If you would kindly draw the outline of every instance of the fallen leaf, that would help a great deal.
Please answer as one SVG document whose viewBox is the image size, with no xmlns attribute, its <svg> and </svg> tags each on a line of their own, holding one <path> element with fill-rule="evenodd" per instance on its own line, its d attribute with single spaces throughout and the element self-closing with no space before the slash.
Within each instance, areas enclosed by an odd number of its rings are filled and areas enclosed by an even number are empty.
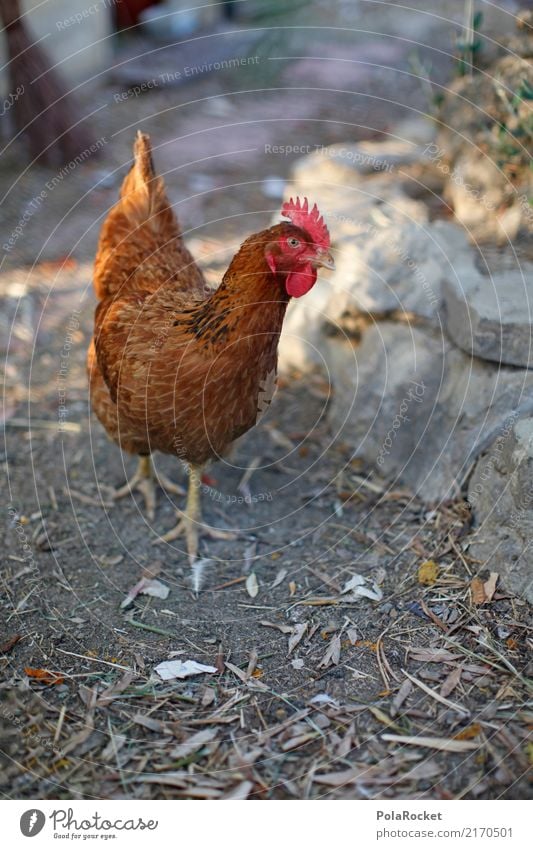
<svg viewBox="0 0 533 849">
<path fill-rule="evenodd" d="M 105 689 L 98 697 L 95 703 L 96 706 L 102 707 L 108 704 L 125 691 L 135 677 L 135 673 L 129 669 L 119 680 Z"/>
<path fill-rule="evenodd" d="M 474 738 L 478 737 L 481 732 L 481 726 L 476 723 L 468 726 L 453 736 L 455 740 L 470 740 Z"/>
<path fill-rule="evenodd" d="M 271 622 L 267 620 L 261 620 L 260 624 L 266 627 L 274 628 L 280 631 L 285 634 L 289 634 L 293 632 L 293 626 L 277 623 Z"/>
<path fill-rule="evenodd" d="M 436 583 L 439 573 L 439 565 L 432 560 L 424 561 L 419 567 L 418 572 L 418 581 L 420 584 L 430 586 Z"/>
<path fill-rule="evenodd" d="M 438 648 L 409 648 L 409 656 L 418 661 L 429 662 L 451 662 L 460 659 L 460 655 L 452 653 L 444 649 Z"/>
<path fill-rule="evenodd" d="M 380 739 L 387 741 L 410 745 L 415 745 L 424 748 L 432 748 L 443 751 L 454 752 L 464 752 L 479 748 L 477 743 L 447 738 L 442 738 L 419 736 L 410 736 L 387 734 L 383 734 Z"/>
<path fill-rule="evenodd" d="M 140 591 L 139 593 L 162 599 L 166 599 L 169 596 L 170 588 L 159 580 L 153 579 L 155 580 L 148 581 L 144 587 Z"/>
<path fill-rule="evenodd" d="M 492 601 L 498 580 L 499 576 L 498 572 L 491 572 L 489 577 L 487 581 L 483 585 L 485 595 L 488 602 Z"/>
<path fill-rule="evenodd" d="M 257 578 L 254 572 L 251 572 L 247 578 L 245 583 L 246 589 L 250 597 L 254 598 L 258 595 L 259 589 Z"/>
<path fill-rule="evenodd" d="M 162 680 L 183 679 L 188 677 L 205 673 L 213 674 L 218 671 L 215 667 L 202 664 L 192 660 L 182 661 L 176 660 L 174 661 L 165 661 L 156 666 L 154 671 L 159 675 Z"/>
<path fill-rule="evenodd" d="M 483 581 L 478 577 L 474 577 L 471 582 L 470 586 L 472 598 L 473 603 L 477 606 L 484 604 L 487 599 L 485 592 Z"/>
<path fill-rule="evenodd" d="M 329 704 L 338 708 L 339 702 L 328 694 L 324 693 L 316 695 L 309 700 L 309 704 Z"/>
<path fill-rule="evenodd" d="M 303 659 L 297 658 L 296 658 L 291 661 L 291 665 L 295 670 L 299 670 L 303 668 L 304 667 L 304 663 Z"/>
<path fill-rule="evenodd" d="M 286 576 L 287 574 L 287 569 L 283 569 L 279 570 L 274 580 L 271 585 L 271 589 L 275 588 L 280 585 Z"/>
<path fill-rule="evenodd" d="M 405 679 L 399 689 L 392 701 L 390 712 L 391 717 L 396 716 L 401 706 L 413 689 L 413 684 L 409 679 Z"/>
<path fill-rule="evenodd" d="M 447 697 L 452 692 L 459 683 L 461 678 L 462 672 L 463 670 L 461 665 L 452 670 L 444 681 L 440 689 L 440 696 Z"/>
<path fill-rule="evenodd" d="M 145 594 L 164 599 L 166 599 L 170 591 L 168 587 L 152 577 L 147 576 L 143 576 L 129 591 L 127 595 L 121 603 L 120 608 L 124 609 L 130 606 L 139 594 Z"/>
<path fill-rule="evenodd" d="M 291 598 L 295 594 L 297 587 L 296 583 L 294 581 L 290 581 L 288 587 L 289 585 L 289 591 Z"/>
<path fill-rule="evenodd" d="M 163 722 L 150 716 L 137 713 L 132 718 L 133 722 L 155 732 L 170 734 L 170 733 Z"/>
<path fill-rule="evenodd" d="M 184 758 L 197 751 L 207 743 L 213 740 L 218 735 L 218 729 L 214 728 L 207 728 L 194 734 L 185 741 L 173 749 L 170 754 L 172 757 L 177 759 Z"/>
<path fill-rule="evenodd" d="M 37 680 L 46 685 L 58 685 L 64 682 L 63 676 L 58 673 L 55 673 L 45 669 L 24 667 L 25 674 L 29 677 Z"/>
<path fill-rule="evenodd" d="M 0 645 L 0 654 L 6 654 L 12 650 L 12 649 L 22 637 L 19 633 L 9 638 Z"/>
<path fill-rule="evenodd" d="M 240 782 L 237 786 L 221 797 L 221 799 L 228 800 L 243 800 L 247 799 L 254 786 L 252 782 L 247 780 Z"/>
<path fill-rule="evenodd" d="M 376 719 L 383 724 L 396 730 L 403 730 L 393 722 L 391 718 L 378 708 L 374 706 L 369 706 L 369 710 Z"/>
<path fill-rule="evenodd" d="M 365 578 L 359 574 L 355 574 L 346 582 L 341 592 L 343 594 L 351 591 L 355 589 L 359 586 L 365 585 Z"/>
<path fill-rule="evenodd" d="M 292 633 L 288 641 L 288 654 L 290 655 L 294 648 L 299 644 L 307 630 L 308 624 L 307 622 L 305 623 L 300 623 L 295 625 Z"/>
<path fill-rule="evenodd" d="M 361 597 L 366 597 L 372 600 L 381 601 L 383 597 L 383 592 L 378 586 L 376 582 L 373 582 L 372 587 L 365 586 L 367 580 L 361 574 L 355 574 L 346 582 L 341 592 L 341 595 L 351 594 L 344 599 L 344 601 L 356 601 Z"/>
<path fill-rule="evenodd" d="M 321 661 L 318 665 L 318 668 L 323 668 L 332 665 L 336 665 L 339 663 L 341 650 L 341 642 L 340 635 L 335 635 L 332 639 Z"/>
<path fill-rule="evenodd" d="M 237 676 L 243 683 L 247 683 L 249 678 L 246 672 L 241 669 L 227 660 L 224 665 Z"/>
</svg>

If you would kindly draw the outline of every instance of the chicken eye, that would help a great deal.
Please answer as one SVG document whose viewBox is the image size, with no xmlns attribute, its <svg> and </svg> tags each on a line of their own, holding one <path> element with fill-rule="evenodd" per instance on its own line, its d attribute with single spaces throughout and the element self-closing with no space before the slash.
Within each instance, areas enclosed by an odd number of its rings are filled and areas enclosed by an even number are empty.
<svg viewBox="0 0 533 849">
<path fill-rule="evenodd" d="M 297 248 L 300 246 L 300 242 L 297 238 L 292 237 L 287 240 L 288 245 L 293 248 Z"/>
</svg>

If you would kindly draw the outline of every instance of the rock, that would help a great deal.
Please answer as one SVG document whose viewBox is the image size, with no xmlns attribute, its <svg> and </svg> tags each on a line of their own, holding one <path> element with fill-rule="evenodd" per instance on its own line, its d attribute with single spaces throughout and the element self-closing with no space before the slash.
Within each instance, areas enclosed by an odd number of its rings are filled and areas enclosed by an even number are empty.
<svg viewBox="0 0 533 849">
<path fill-rule="evenodd" d="M 472 269 L 466 274 L 447 275 L 444 281 L 443 292 L 446 315 L 446 324 L 449 334 L 458 346 L 476 356 L 495 362 L 527 368 L 532 360 L 533 342 L 532 330 L 533 308 L 533 265 L 528 262 L 512 271 L 486 276 Z"/>
<path fill-rule="evenodd" d="M 472 358 L 455 348 L 442 332 L 403 323 L 381 322 L 366 329 L 360 346 L 354 346 L 348 339 L 337 336 L 326 338 L 322 352 L 335 390 L 329 413 L 335 439 L 349 446 L 350 452 L 375 465 L 391 486 L 406 485 L 430 505 L 458 495 L 482 446 L 493 441 L 513 410 L 533 408 L 533 373 L 507 368 L 496 369 L 488 363 Z"/>
<path fill-rule="evenodd" d="M 394 137 L 419 147 L 420 153 L 434 140 L 437 134 L 437 123 L 429 116 L 415 116 L 406 118 L 394 126 Z"/>
<path fill-rule="evenodd" d="M 361 219 L 325 210 L 324 215 L 330 229 L 336 265 L 335 273 L 325 275 L 305 298 L 290 304 L 280 346 L 280 364 L 282 368 L 296 367 L 303 370 L 322 363 L 321 350 L 323 337 L 332 331 L 351 331 L 355 320 L 363 313 L 375 320 L 396 316 L 401 319 L 422 319 L 439 328 L 442 322 L 440 313 L 441 289 L 447 279 L 456 275 L 459 268 L 461 278 L 468 273 L 478 275 L 471 256 L 466 254 L 468 243 L 461 229 L 449 222 L 428 222 L 423 204 L 398 195 L 393 203 L 371 203 Z"/>
<path fill-rule="evenodd" d="M 407 486 L 429 505 L 461 495 L 478 456 L 495 440 L 512 412 L 517 418 L 533 412 L 533 370 L 528 370 L 530 339 L 528 300 L 533 305 L 533 274 L 525 268 L 525 285 L 518 266 L 499 265 L 492 277 L 478 269 L 479 255 L 474 251 L 463 228 L 450 221 L 430 221 L 426 205 L 407 194 L 407 184 L 395 170 L 382 170 L 365 177 L 358 162 L 348 162 L 335 145 L 331 156 L 313 154 L 299 161 L 285 196 L 305 195 L 317 203 L 329 226 L 337 270 L 319 281 L 306 297 L 290 303 L 280 345 L 280 366 L 307 370 L 320 365 L 331 381 L 333 394 L 328 413 L 335 440 L 346 445 L 346 452 L 373 466 L 391 486 Z M 386 161 L 374 147 L 376 161 Z"/>
<path fill-rule="evenodd" d="M 415 163 L 420 155 L 418 145 L 414 142 L 395 137 L 384 141 L 364 141 L 356 143 L 339 143 L 321 148 L 297 161 L 293 167 L 292 175 L 295 182 L 306 182 L 309 175 L 315 180 L 321 180 L 326 183 L 332 180 L 336 182 L 353 184 L 359 182 L 367 176 L 381 172 L 390 173 L 399 167 Z"/>
<path fill-rule="evenodd" d="M 533 417 L 521 418 L 511 414 L 500 434 L 483 457 L 478 460 L 469 485 L 468 499 L 475 512 L 477 531 L 470 549 L 471 556 L 486 563 L 487 568 L 499 573 L 504 587 L 513 593 L 524 596 L 529 602 L 533 602 Z"/>
</svg>

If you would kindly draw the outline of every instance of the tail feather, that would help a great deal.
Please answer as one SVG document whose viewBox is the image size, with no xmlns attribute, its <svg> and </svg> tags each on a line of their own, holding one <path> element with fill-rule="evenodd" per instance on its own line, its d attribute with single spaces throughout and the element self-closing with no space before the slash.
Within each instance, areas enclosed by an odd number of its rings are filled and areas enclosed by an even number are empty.
<svg viewBox="0 0 533 849">
<path fill-rule="evenodd" d="M 134 144 L 134 162 L 122 184 L 119 201 L 109 214 L 101 230 L 95 266 L 94 287 L 99 300 L 112 295 L 132 284 L 137 270 L 144 259 L 149 258 L 156 264 L 158 251 L 168 252 L 176 249 L 176 241 L 182 239 L 178 223 L 168 201 L 163 179 L 155 174 L 149 136 L 139 131 Z"/>
</svg>

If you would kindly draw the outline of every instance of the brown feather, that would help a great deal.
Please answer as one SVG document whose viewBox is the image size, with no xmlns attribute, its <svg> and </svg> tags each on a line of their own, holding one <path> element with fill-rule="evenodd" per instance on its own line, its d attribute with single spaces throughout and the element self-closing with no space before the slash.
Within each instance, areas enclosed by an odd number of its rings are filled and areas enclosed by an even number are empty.
<svg viewBox="0 0 533 849">
<path fill-rule="evenodd" d="M 130 453 L 145 454 L 157 449 L 198 465 L 223 454 L 231 442 L 257 423 L 265 388 L 275 377 L 279 336 L 289 297 L 281 277 L 272 273 L 265 258 L 265 249 L 285 233 L 299 233 L 293 224 L 282 223 L 247 239 L 231 263 L 219 288 L 209 295 L 201 273 L 182 241 L 179 228 L 166 197 L 162 180 L 154 175 L 148 138 L 139 135 L 135 147 L 136 162 L 124 182 L 120 200 L 103 226 L 96 263 L 95 287 L 100 300 L 95 317 L 95 335 L 88 354 L 92 406 L 110 436 Z"/>
</svg>

